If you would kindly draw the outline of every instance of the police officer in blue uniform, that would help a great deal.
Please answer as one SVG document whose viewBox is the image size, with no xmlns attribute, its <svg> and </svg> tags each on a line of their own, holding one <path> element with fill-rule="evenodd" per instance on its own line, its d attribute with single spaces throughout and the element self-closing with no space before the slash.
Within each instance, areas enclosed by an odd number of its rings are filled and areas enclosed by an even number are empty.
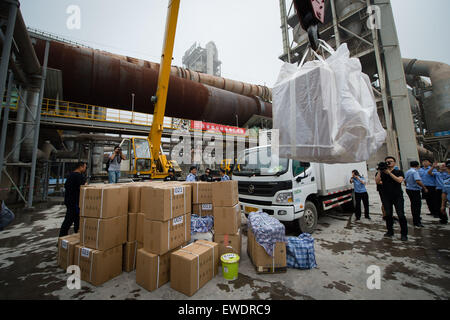
<svg viewBox="0 0 450 320">
<path fill-rule="evenodd" d="M 195 166 L 191 166 L 190 168 L 190 172 L 186 179 L 186 181 L 193 182 L 198 181 L 197 172 L 197 168 Z"/>
<path fill-rule="evenodd" d="M 421 216 L 420 218 L 422 201 L 421 194 L 422 189 L 425 194 L 429 192 L 427 188 L 423 183 L 419 173 L 419 162 L 413 160 L 410 164 L 410 169 L 406 172 L 405 176 L 406 192 L 410 198 L 412 217 L 413 215 L 413 222 L 415 227 L 424 227 L 421 222 Z"/>
<path fill-rule="evenodd" d="M 425 158 L 422 162 L 423 167 L 419 169 L 419 173 L 421 177 L 423 184 L 427 187 L 428 191 L 427 193 L 423 192 L 423 197 L 426 201 L 430 214 L 436 218 L 439 218 L 439 205 L 440 199 L 438 199 L 438 195 L 436 191 L 436 182 L 435 175 L 437 172 L 436 165 L 432 165 L 431 160 Z"/>
<path fill-rule="evenodd" d="M 219 181 L 229 181 L 230 179 L 228 175 L 226 174 L 226 170 L 222 168 L 220 168 L 220 170 L 221 180 Z"/>
<path fill-rule="evenodd" d="M 450 203 L 450 161 L 449 159 L 446 163 L 447 178 L 443 180 L 442 195 L 440 212 L 441 218 L 441 223 L 443 224 L 447 224 L 448 222 L 448 216 L 446 210 L 446 206 L 449 201 Z"/>
<path fill-rule="evenodd" d="M 169 168 L 168 172 L 169 174 L 168 176 L 164 178 L 164 181 L 177 181 L 177 179 L 175 175 L 175 170 L 173 168 Z"/>
</svg>

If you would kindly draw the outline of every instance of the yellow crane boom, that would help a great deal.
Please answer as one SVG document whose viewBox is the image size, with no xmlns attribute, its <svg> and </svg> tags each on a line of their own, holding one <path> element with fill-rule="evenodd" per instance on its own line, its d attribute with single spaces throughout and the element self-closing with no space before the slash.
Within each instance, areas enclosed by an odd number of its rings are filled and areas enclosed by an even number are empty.
<svg viewBox="0 0 450 320">
<path fill-rule="evenodd" d="M 155 103 L 153 120 L 149 137 L 152 159 L 152 172 L 155 176 L 157 172 L 156 164 L 159 159 L 162 166 L 166 166 L 167 160 L 162 161 L 163 155 L 160 156 L 160 150 L 166 104 L 168 91 L 171 68 L 175 37 L 180 3 L 180 0 L 169 0 L 165 34 L 158 81 L 156 96 L 151 98 Z"/>
</svg>

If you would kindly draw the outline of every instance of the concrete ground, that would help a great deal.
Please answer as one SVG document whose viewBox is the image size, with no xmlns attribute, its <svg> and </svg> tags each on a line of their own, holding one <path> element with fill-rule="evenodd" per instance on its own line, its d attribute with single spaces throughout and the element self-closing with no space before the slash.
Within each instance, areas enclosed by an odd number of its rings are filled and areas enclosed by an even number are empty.
<svg viewBox="0 0 450 320">
<path fill-rule="evenodd" d="M 289 269 L 284 274 L 257 275 L 246 253 L 247 239 L 244 235 L 238 280 L 228 282 L 223 279 L 221 272 L 190 298 L 174 290 L 167 284 L 152 293 L 135 284 L 135 272 L 125 273 L 97 288 L 83 281 L 81 290 L 69 290 L 66 286 L 68 274 L 57 267 L 56 260 L 57 249 L 56 244 L 58 232 L 65 213 L 65 207 L 61 205 L 49 205 L 31 213 L 17 212 L 16 221 L 0 234 L 0 299 L 184 299 L 215 299 L 220 300 L 239 299 L 354 299 L 359 300 L 382 299 L 403 299 L 448 300 L 450 296 L 450 253 L 448 245 L 450 230 L 450 225 L 440 225 L 438 220 L 425 214 L 429 212 L 424 201 L 423 210 L 424 229 L 413 229 L 409 200 L 405 193 L 405 204 L 409 227 L 409 242 L 400 242 L 399 225 L 395 225 L 396 236 L 392 239 L 384 239 L 385 225 L 381 218 L 380 201 L 373 184 L 368 186 L 372 221 L 364 220 L 355 223 L 351 214 L 336 210 L 320 218 L 318 229 L 314 234 L 317 268 L 312 270 Z M 367 268 L 372 265 L 379 266 L 381 273 L 380 289 L 368 290 L 367 285 Z M 299 235 L 294 225 L 287 225 L 287 235 Z M 246 219 L 243 228 L 246 235 Z"/>
</svg>

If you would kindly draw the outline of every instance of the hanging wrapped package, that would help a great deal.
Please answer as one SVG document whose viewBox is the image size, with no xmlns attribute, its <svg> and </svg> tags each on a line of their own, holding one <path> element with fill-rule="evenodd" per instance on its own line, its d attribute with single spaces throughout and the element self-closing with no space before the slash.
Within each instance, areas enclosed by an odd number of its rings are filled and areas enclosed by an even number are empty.
<svg viewBox="0 0 450 320">
<path fill-rule="evenodd" d="M 248 225 L 252 232 L 257 243 L 264 248 L 268 255 L 273 256 L 273 251 L 274 247 L 277 242 L 286 242 L 285 232 L 285 228 L 283 224 L 278 220 L 270 216 L 264 212 L 254 212 L 249 214 L 248 219 Z"/>
<path fill-rule="evenodd" d="M 336 52 L 324 42 L 320 46 L 332 55 L 326 60 L 314 52 L 317 59 L 303 64 L 303 60 L 298 69 L 295 65 L 283 64 L 278 80 L 273 89 L 273 128 L 279 130 L 279 153 L 280 157 L 300 160 L 305 162 L 336 163 L 350 163 L 366 161 L 380 148 L 386 138 L 386 134 L 379 120 L 375 100 L 369 78 L 362 71 L 360 60 L 351 58 L 346 44 L 341 45 Z"/>
</svg>

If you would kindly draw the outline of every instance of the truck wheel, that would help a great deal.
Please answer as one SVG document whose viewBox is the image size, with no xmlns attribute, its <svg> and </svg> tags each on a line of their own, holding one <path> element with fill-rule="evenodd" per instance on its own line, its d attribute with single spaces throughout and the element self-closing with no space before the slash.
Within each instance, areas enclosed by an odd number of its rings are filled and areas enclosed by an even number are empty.
<svg viewBox="0 0 450 320">
<path fill-rule="evenodd" d="M 316 207 L 314 203 L 309 201 L 306 201 L 304 215 L 300 218 L 298 219 L 300 231 L 303 233 L 307 233 L 311 234 L 315 231 L 318 221 L 318 212 Z"/>
</svg>

